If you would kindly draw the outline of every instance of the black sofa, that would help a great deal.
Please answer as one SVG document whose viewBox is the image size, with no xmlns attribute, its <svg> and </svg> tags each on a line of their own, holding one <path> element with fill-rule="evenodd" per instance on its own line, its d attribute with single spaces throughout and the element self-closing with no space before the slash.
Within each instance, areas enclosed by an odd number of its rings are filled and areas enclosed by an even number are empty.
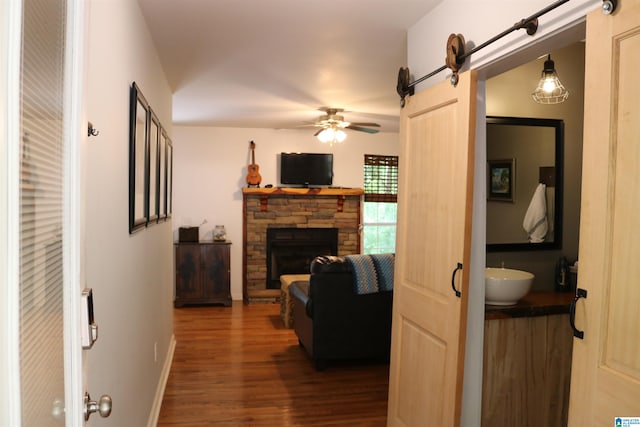
<svg viewBox="0 0 640 427">
<path fill-rule="evenodd" d="M 393 291 L 383 291 L 361 295 L 355 292 L 352 268 L 344 257 L 330 256 L 319 256 L 312 261 L 310 269 L 310 281 L 292 284 L 289 291 L 293 301 L 294 329 L 300 344 L 309 354 L 313 360 L 317 370 L 324 370 L 327 360 L 346 359 L 370 359 L 388 362 L 390 352 Z"/>
</svg>

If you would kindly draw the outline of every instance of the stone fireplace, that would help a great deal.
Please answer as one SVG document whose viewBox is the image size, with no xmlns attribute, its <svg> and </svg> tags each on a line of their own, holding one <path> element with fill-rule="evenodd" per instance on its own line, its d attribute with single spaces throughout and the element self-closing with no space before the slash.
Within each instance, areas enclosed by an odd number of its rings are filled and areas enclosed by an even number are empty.
<svg viewBox="0 0 640 427">
<path fill-rule="evenodd" d="M 268 227 L 267 232 L 267 251 L 266 262 L 267 266 L 266 289 L 280 289 L 280 276 L 287 274 L 308 274 L 311 262 L 317 255 L 337 255 L 338 237 L 338 228 L 278 228 Z"/>
<path fill-rule="evenodd" d="M 361 198 L 363 189 L 321 188 L 243 188 L 243 298 L 245 303 L 260 302 L 277 302 L 280 295 L 279 276 L 283 274 L 299 274 L 308 272 L 308 265 L 316 253 L 343 255 L 360 253 Z M 276 237 L 276 243 L 269 241 L 269 236 Z"/>
</svg>

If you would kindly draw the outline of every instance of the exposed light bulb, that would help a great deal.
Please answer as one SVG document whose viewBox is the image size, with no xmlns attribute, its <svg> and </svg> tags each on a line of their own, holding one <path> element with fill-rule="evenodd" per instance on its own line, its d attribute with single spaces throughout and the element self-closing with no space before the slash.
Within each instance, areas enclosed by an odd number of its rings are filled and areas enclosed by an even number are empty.
<svg viewBox="0 0 640 427">
<path fill-rule="evenodd" d="M 550 78 L 545 78 L 543 85 L 543 90 L 547 93 L 552 93 L 556 88 L 557 87 L 554 79 L 552 77 Z"/>
<path fill-rule="evenodd" d="M 543 104 L 555 104 L 563 102 L 568 98 L 569 92 L 560 81 L 556 72 L 554 62 L 548 54 L 548 57 L 544 64 L 541 78 L 532 96 L 535 102 Z"/>
</svg>

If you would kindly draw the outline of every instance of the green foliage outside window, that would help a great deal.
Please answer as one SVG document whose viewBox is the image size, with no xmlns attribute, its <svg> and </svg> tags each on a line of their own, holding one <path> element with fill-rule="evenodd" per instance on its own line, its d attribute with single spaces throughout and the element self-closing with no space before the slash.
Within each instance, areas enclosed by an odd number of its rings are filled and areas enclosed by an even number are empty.
<svg viewBox="0 0 640 427">
<path fill-rule="evenodd" d="M 395 253 L 397 207 L 397 203 L 373 202 L 364 202 L 363 248 L 362 252 L 367 254 L 380 253 Z"/>
</svg>

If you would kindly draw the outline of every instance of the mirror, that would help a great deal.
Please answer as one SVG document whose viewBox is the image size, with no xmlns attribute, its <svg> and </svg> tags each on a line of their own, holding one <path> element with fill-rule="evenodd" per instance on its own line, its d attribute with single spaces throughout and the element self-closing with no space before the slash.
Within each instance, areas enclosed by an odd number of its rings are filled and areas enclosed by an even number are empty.
<svg viewBox="0 0 640 427">
<path fill-rule="evenodd" d="M 499 117 L 488 116 L 487 124 L 487 252 L 560 249 L 562 242 L 562 209 L 563 155 L 564 125 L 563 120 L 531 118 Z M 531 230 L 532 225 L 544 221 L 543 207 L 546 207 L 547 232 L 538 239 Z M 525 215 L 532 236 L 524 229 Z M 535 199 L 530 210 L 530 203 Z M 541 242 L 531 243 L 537 239 Z M 545 184 L 544 188 L 538 184 Z"/>
</svg>

